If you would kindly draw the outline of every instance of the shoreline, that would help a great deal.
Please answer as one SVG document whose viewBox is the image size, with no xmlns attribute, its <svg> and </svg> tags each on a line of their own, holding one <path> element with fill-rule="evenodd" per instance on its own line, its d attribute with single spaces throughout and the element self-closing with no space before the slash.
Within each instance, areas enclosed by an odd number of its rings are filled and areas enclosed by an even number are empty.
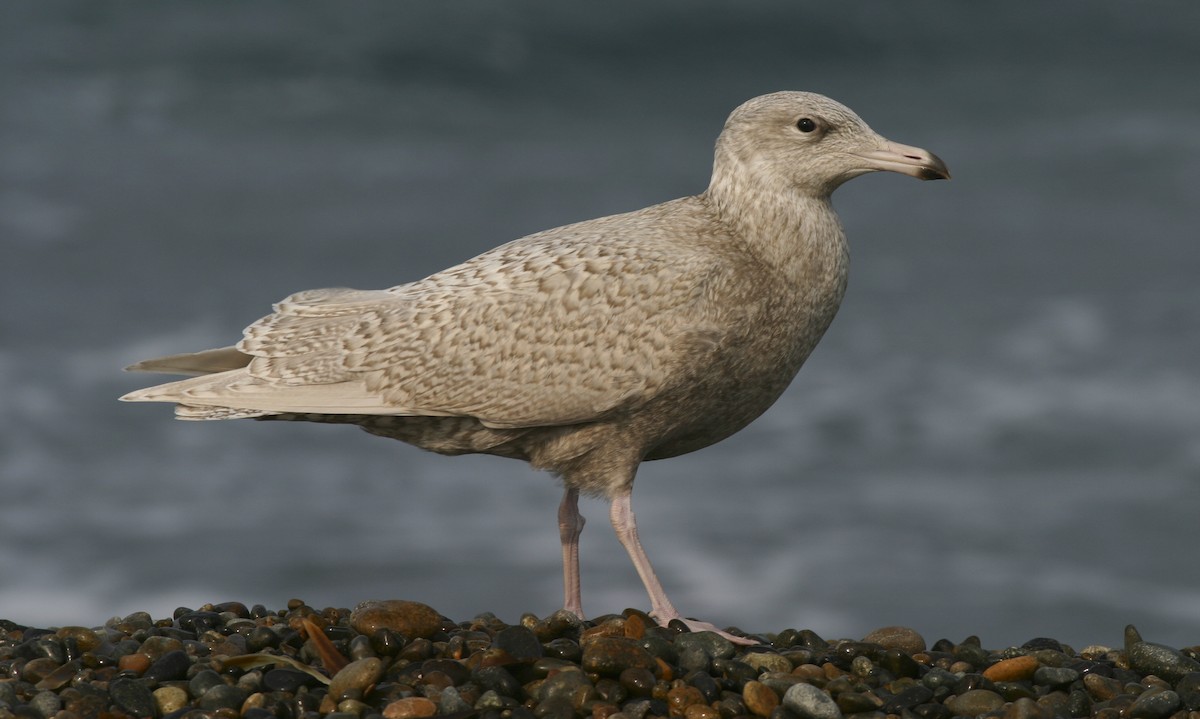
<svg viewBox="0 0 1200 719">
<path fill-rule="evenodd" d="M 1144 640 L 1132 626 L 1126 629 L 1124 647 L 1090 646 L 1077 650 L 1050 638 L 1035 638 L 1018 647 L 984 648 L 976 637 L 929 642 L 912 628 L 886 627 L 859 639 L 826 639 L 807 629 L 750 635 L 759 645 L 740 647 L 713 633 L 689 633 L 661 626 L 636 609 L 583 622 L 561 611 L 542 619 L 528 614 L 511 626 L 489 614 L 454 622 L 421 603 L 396 600 L 363 603 L 354 609 L 316 609 L 294 599 L 280 611 L 233 602 L 176 610 L 173 617 L 156 619 L 141 611 L 96 627 L 35 628 L 0 619 L 0 719 L 319 719 L 405 719 L 437 715 L 491 719 L 650 719 L 654 717 L 800 719 L 985 716 L 1010 718 L 1072 716 L 1200 719 L 1200 645 L 1178 649 Z"/>
</svg>

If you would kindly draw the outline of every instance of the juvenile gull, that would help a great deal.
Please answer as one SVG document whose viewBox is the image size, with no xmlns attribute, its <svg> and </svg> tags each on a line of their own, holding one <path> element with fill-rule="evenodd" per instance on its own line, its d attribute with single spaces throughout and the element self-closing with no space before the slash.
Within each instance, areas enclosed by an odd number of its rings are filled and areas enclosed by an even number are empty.
<svg viewBox="0 0 1200 719">
<path fill-rule="evenodd" d="M 683 618 L 669 601 L 639 541 L 629 497 L 641 461 L 677 456 L 716 443 L 746 426 L 779 398 L 832 321 L 845 291 L 848 262 L 846 239 L 829 197 L 845 181 L 871 171 L 891 171 L 926 180 L 950 177 L 944 162 L 925 150 L 887 141 L 841 104 L 812 93 L 780 92 L 751 99 L 733 111 L 717 140 L 711 185 L 699 195 L 549 230 L 518 239 L 424 279 L 383 290 L 324 289 L 298 292 L 275 305 L 273 313 L 249 326 L 236 346 L 142 361 L 128 369 L 200 376 L 128 393 L 122 400 L 173 402 L 178 418 L 196 420 L 246 418 L 347 423 L 442 454 L 484 453 L 519 459 L 559 476 L 566 490 L 558 512 L 564 571 L 564 608 L 582 617 L 577 545 L 584 522 L 577 505 L 580 492 L 609 499 L 611 523 L 649 593 L 652 616 L 662 624 L 678 619 L 694 631 L 719 631 L 710 624 Z"/>
</svg>

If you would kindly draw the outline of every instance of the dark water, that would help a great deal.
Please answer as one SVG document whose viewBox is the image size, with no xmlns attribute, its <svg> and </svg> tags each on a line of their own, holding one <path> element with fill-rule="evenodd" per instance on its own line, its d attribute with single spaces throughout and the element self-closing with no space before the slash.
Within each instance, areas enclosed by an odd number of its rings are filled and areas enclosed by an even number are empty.
<svg viewBox="0 0 1200 719">
<path fill-rule="evenodd" d="M 850 105 L 887 138 L 937 151 L 954 171 L 953 182 L 929 184 L 886 175 L 855 180 L 835 197 L 855 249 L 850 294 L 829 334 L 782 401 L 746 431 L 712 449 L 642 468 L 635 496 L 644 541 L 676 603 L 687 613 L 757 631 L 807 626 L 826 636 L 859 636 L 882 624 L 910 624 L 931 639 L 979 634 L 991 646 L 1047 635 L 1077 644 L 1119 643 L 1124 623 L 1134 622 L 1151 641 L 1200 644 L 1200 172 L 1200 6 L 1183 2 L 1066 2 L 1001 6 L 947 2 L 553 3 L 80 3 L 4 3 L 0 19 L 0 616 L 32 624 L 98 624 L 113 615 L 232 599 L 278 606 L 295 595 L 321 607 L 390 596 L 422 600 L 459 619 L 490 609 L 508 620 L 558 607 L 557 487 L 518 463 L 490 458 L 442 458 L 342 427 L 169 421 L 169 408 L 117 404 L 115 397 L 145 383 L 119 368 L 142 357 L 226 344 L 284 294 L 315 286 L 384 287 L 412 280 L 527 232 L 691 194 L 706 186 L 712 143 L 729 109 L 754 94 L 785 88 L 821 91 Z M 583 554 L 585 608 L 597 614 L 647 602 L 598 502 L 588 502 Z"/>
</svg>

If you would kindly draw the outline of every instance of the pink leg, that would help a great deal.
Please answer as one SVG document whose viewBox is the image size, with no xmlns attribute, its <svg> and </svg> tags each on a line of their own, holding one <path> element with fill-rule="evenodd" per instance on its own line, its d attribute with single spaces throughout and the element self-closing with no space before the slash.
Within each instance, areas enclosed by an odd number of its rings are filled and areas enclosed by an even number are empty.
<svg viewBox="0 0 1200 719">
<path fill-rule="evenodd" d="M 752 640 L 735 636 L 721 630 L 709 623 L 683 618 L 669 600 L 649 561 L 639 539 L 635 520 L 631 505 L 631 491 L 627 489 L 613 497 L 610 507 L 610 519 L 617 537 L 628 553 L 649 595 L 651 603 L 651 615 L 663 626 L 676 619 L 681 621 L 693 631 L 712 631 L 736 643 L 747 645 L 757 644 Z"/>
<path fill-rule="evenodd" d="M 579 539 L 585 520 L 578 510 L 578 490 L 568 488 L 565 492 L 558 513 L 559 528 L 563 557 L 564 609 L 584 619 L 581 601 L 579 562 Z"/>
</svg>

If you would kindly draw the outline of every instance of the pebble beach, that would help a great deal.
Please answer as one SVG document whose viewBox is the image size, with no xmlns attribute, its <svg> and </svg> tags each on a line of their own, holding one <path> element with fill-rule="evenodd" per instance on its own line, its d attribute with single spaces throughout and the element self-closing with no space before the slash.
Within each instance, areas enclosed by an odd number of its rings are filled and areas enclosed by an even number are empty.
<svg viewBox="0 0 1200 719">
<path fill-rule="evenodd" d="M 741 647 L 711 632 L 690 633 L 677 626 L 662 627 L 636 609 L 583 622 L 564 611 L 542 618 L 527 614 L 511 625 L 488 613 L 458 622 L 421 603 L 399 600 L 365 602 L 352 609 L 314 608 L 297 599 L 276 610 L 234 602 L 177 608 L 172 617 L 156 618 L 142 611 L 95 626 L 29 627 L 0 618 L 0 719 L 404 719 L 432 716 L 489 719 L 651 719 L 656 717 L 802 719 L 913 717 L 947 719 L 954 717 L 1092 717 L 1148 719 L 1200 719 L 1200 646 L 1176 648 L 1144 640 L 1133 626 L 1125 628 L 1124 646 L 1069 647 L 1052 638 L 1033 638 L 1020 646 L 987 648 L 976 638 L 928 640 L 910 627 L 884 627 L 860 638 L 828 638 L 806 629 L 787 628 L 777 633 L 743 634 L 758 644 Z"/>
</svg>

